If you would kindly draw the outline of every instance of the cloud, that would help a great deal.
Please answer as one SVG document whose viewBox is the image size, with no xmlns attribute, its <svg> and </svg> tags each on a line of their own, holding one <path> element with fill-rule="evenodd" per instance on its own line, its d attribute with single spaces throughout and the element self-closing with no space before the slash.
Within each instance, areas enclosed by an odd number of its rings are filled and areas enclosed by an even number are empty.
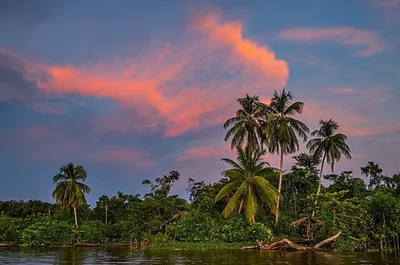
<svg viewBox="0 0 400 265">
<path fill-rule="evenodd" d="M 45 65 L 49 78 L 36 81 L 41 89 L 66 95 L 73 94 L 112 99 L 134 112 L 139 118 L 135 120 L 137 126 L 126 126 L 126 129 L 141 128 L 161 128 L 165 136 L 172 137 L 210 125 L 220 123 L 230 115 L 235 107 L 235 99 L 242 96 L 249 90 L 255 93 L 271 91 L 286 84 L 289 72 L 286 62 L 276 58 L 274 53 L 266 46 L 258 44 L 243 36 L 242 23 L 235 21 L 221 22 L 218 13 L 213 13 L 197 19 L 189 25 L 187 35 L 182 40 L 174 41 L 163 47 L 152 47 L 146 52 L 123 58 L 112 58 L 108 60 L 78 65 Z M 124 122 L 120 120 L 104 122 L 117 125 Z M 113 126 L 104 125 L 100 130 L 104 130 Z M 247 87 L 242 87 L 242 82 Z"/>
<path fill-rule="evenodd" d="M 341 45 L 362 47 L 362 50 L 358 54 L 362 56 L 370 56 L 383 51 L 386 47 L 379 37 L 378 34 L 372 31 L 350 27 L 332 27 L 330 28 L 293 28 L 284 30 L 279 33 L 279 37 L 284 40 L 304 43 L 327 42 L 337 43 Z"/>
<path fill-rule="evenodd" d="M 237 55 L 238 59 L 242 61 L 247 66 L 259 71 L 262 74 L 275 80 L 277 79 L 284 83 L 285 83 L 288 78 L 289 73 L 287 64 L 285 61 L 277 59 L 272 51 L 267 46 L 260 45 L 253 41 L 244 37 L 243 36 L 243 24 L 239 21 L 221 22 L 222 18 L 217 12 L 211 12 L 197 19 L 192 22 L 192 28 L 203 31 L 211 42 L 224 46 L 232 50 L 233 53 Z"/>
<path fill-rule="evenodd" d="M 11 52 L 0 47 L 0 102 L 6 103 L 12 105 L 23 106 L 36 111 L 43 113 L 59 114 L 64 112 L 62 105 L 68 102 L 55 93 L 41 89 L 37 86 L 37 82 L 41 80 L 46 80 L 49 76 L 45 70 L 35 66 L 27 60 L 22 59 L 21 57 Z"/>
</svg>

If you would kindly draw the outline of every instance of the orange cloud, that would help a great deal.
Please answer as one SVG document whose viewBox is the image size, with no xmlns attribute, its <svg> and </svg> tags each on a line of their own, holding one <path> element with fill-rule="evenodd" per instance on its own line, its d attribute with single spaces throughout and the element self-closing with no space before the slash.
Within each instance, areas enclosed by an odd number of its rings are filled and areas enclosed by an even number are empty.
<svg viewBox="0 0 400 265">
<path fill-rule="evenodd" d="M 193 23 L 193 28 L 205 32 L 207 36 L 211 41 L 229 48 L 248 66 L 254 68 L 270 78 L 278 81 L 283 85 L 287 81 L 289 74 L 287 63 L 282 60 L 276 59 L 275 55 L 268 47 L 260 45 L 250 40 L 243 37 L 243 24 L 239 21 L 234 21 L 223 23 L 222 24 L 220 15 L 217 13 L 210 13 L 206 16 L 200 18 Z"/>
<path fill-rule="evenodd" d="M 204 16 L 188 29 L 193 31 L 206 34 L 190 34 L 178 43 L 184 44 L 173 43 L 162 49 L 150 49 L 144 54 L 139 54 L 135 56 L 76 66 L 66 65 L 45 66 L 51 78 L 36 81 L 41 89 L 66 94 L 73 93 L 102 98 L 110 98 L 139 113 L 141 126 L 124 126 L 128 129 L 140 127 L 145 128 L 162 128 L 166 136 L 173 137 L 191 130 L 196 130 L 202 126 L 220 123 L 232 114 L 236 98 L 243 96 L 250 89 L 254 94 L 270 92 L 281 87 L 286 84 L 289 72 L 286 62 L 275 58 L 275 54 L 268 48 L 243 37 L 242 32 L 242 24 L 238 22 L 221 23 L 218 15 Z M 127 123 L 135 123 L 137 120 L 126 120 Z M 104 130 L 108 126 L 104 126 L 99 130 Z M 226 50 L 221 54 L 221 49 Z M 247 87 L 242 87 L 242 82 Z"/>
<path fill-rule="evenodd" d="M 360 46 L 365 48 L 358 54 L 364 56 L 369 56 L 383 51 L 387 46 L 381 41 L 379 37 L 375 32 L 351 27 L 333 27 L 331 28 L 298 28 L 288 29 L 284 30 L 279 33 L 279 37 L 285 40 L 292 41 L 308 43 L 315 42 L 332 42 L 348 46 Z"/>
</svg>

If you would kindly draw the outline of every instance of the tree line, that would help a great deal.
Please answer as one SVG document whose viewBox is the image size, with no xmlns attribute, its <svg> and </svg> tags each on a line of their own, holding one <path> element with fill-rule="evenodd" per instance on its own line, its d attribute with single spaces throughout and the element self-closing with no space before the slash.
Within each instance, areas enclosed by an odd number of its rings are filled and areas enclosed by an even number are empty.
<svg viewBox="0 0 400 265">
<path fill-rule="evenodd" d="M 331 119 L 319 121 L 320 127 L 310 133 L 308 126 L 299 119 L 304 107 L 303 102 L 293 100 L 293 93 L 284 89 L 274 94 L 269 105 L 260 102 L 259 97 L 247 95 L 237 100 L 239 107 L 234 116 L 226 121 L 223 126 L 227 131 L 225 139 L 237 153 L 237 159 L 221 158 L 230 167 L 222 172 L 222 178 L 214 183 L 207 183 L 189 178 L 188 188 L 189 202 L 169 192 L 180 176 L 179 172 L 173 171 L 152 181 L 148 180 L 142 181 L 150 190 L 145 194 L 130 195 L 119 192 L 111 197 L 101 196 L 91 209 L 84 198 L 91 190 L 85 183 L 87 173 L 83 166 L 70 163 L 61 167 L 59 173 L 52 178 L 55 186 L 53 193 L 56 205 L 39 201 L 12 201 L 0 202 L 0 242 L 30 245 L 65 245 L 82 242 L 110 243 L 151 241 L 155 244 L 169 245 L 195 243 L 220 244 L 247 243 L 262 239 L 266 242 L 285 237 L 311 245 L 338 232 L 342 233 L 335 243 L 326 247 L 338 251 L 363 250 L 399 250 L 400 214 L 400 175 L 386 176 L 380 166 L 372 161 L 361 168 L 362 176 L 356 176 L 350 171 L 334 174 L 334 165 L 344 157 L 351 160 L 351 154 L 346 135 L 340 133 L 338 123 Z M 267 153 L 280 154 L 280 168 L 273 168 L 264 158 Z M 295 162 L 289 170 L 284 171 L 284 158 L 291 154 Z M 306 144 L 307 153 L 298 153 L 301 141 Z M 323 178 L 330 182 L 328 187 L 322 186 Z M 329 166 L 331 172 L 326 174 L 325 165 Z"/>
</svg>

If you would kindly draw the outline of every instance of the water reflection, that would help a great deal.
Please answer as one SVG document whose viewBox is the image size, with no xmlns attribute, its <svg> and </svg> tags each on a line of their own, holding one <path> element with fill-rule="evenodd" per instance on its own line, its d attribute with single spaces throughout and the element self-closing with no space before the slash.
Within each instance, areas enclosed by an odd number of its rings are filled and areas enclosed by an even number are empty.
<svg viewBox="0 0 400 265">
<path fill-rule="evenodd" d="M 344 254 L 332 253 L 323 253 L 289 252 L 267 251 L 263 252 L 253 251 L 191 251 L 139 250 L 128 248 L 78 248 L 32 249 L 22 248 L 20 249 L 0 249 L 0 264 L 12 264 L 43 265 L 50 264 L 57 265 L 62 264 L 67 265 L 116 264 L 149 264 L 153 265 L 158 264 L 162 265 L 189 264 L 195 265 L 206 264 L 245 264 L 256 265 L 263 264 L 273 265 L 277 264 L 300 265 L 341 265 L 360 264 L 383 265 L 387 264 L 400 265 L 398 256 L 392 255 L 382 255 L 375 253 L 348 253 Z"/>
</svg>

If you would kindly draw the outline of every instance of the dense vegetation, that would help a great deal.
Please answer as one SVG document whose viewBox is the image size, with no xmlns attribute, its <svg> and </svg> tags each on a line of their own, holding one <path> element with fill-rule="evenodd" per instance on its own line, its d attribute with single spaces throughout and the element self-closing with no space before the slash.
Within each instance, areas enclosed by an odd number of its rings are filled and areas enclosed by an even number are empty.
<svg viewBox="0 0 400 265">
<path fill-rule="evenodd" d="M 351 159 L 351 150 L 346 143 L 347 137 L 339 132 L 339 124 L 332 120 L 321 121 L 320 126 L 309 135 L 309 128 L 294 116 L 300 115 L 304 106 L 303 102 L 292 102 L 293 94 L 284 90 L 280 93 L 275 93 L 269 106 L 261 103 L 257 96 L 238 99 L 240 109 L 224 125 L 228 130 L 225 140 L 231 142 L 231 147 L 237 151 L 237 160 L 221 159 L 230 167 L 222 173 L 222 179 L 215 183 L 206 183 L 189 178 L 188 187 L 189 201 L 170 194 L 171 186 L 181 178 L 179 172 L 173 171 L 152 181 L 144 180 L 142 184 L 148 186 L 148 192 L 143 195 L 131 195 L 118 192 L 113 197 L 101 196 L 92 208 L 87 204 L 85 196 L 91 189 L 84 183 L 88 175 L 82 166 L 70 164 L 61 167 L 59 174 L 53 177 L 55 188 L 53 194 L 56 204 L 36 200 L 26 201 L 0 201 L 0 243 L 31 246 L 71 245 L 77 242 L 85 242 L 109 244 L 127 242 L 152 243 L 157 246 L 187 246 L 193 244 L 206 248 L 253 244 L 257 239 L 269 242 L 285 237 L 311 245 L 340 231 L 342 235 L 332 244 L 327 247 L 335 251 L 370 250 L 399 250 L 400 216 L 400 174 L 389 176 L 385 175 L 379 165 L 371 162 L 361 168 L 362 176 L 356 176 L 350 171 L 334 173 L 334 165 L 343 157 Z M 278 153 L 280 157 L 280 168 L 272 168 L 263 158 L 266 153 Z M 284 157 L 291 154 L 295 162 L 289 170 L 284 170 Z M 299 150 L 300 141 L 305 142 L 309 153 L 294 154 Z M 324 164 L 330 165 L 330 173 L 324 172 Z M 330 184 L 325 188 L 322 184 L 323 178 Z"/>
</svg>

